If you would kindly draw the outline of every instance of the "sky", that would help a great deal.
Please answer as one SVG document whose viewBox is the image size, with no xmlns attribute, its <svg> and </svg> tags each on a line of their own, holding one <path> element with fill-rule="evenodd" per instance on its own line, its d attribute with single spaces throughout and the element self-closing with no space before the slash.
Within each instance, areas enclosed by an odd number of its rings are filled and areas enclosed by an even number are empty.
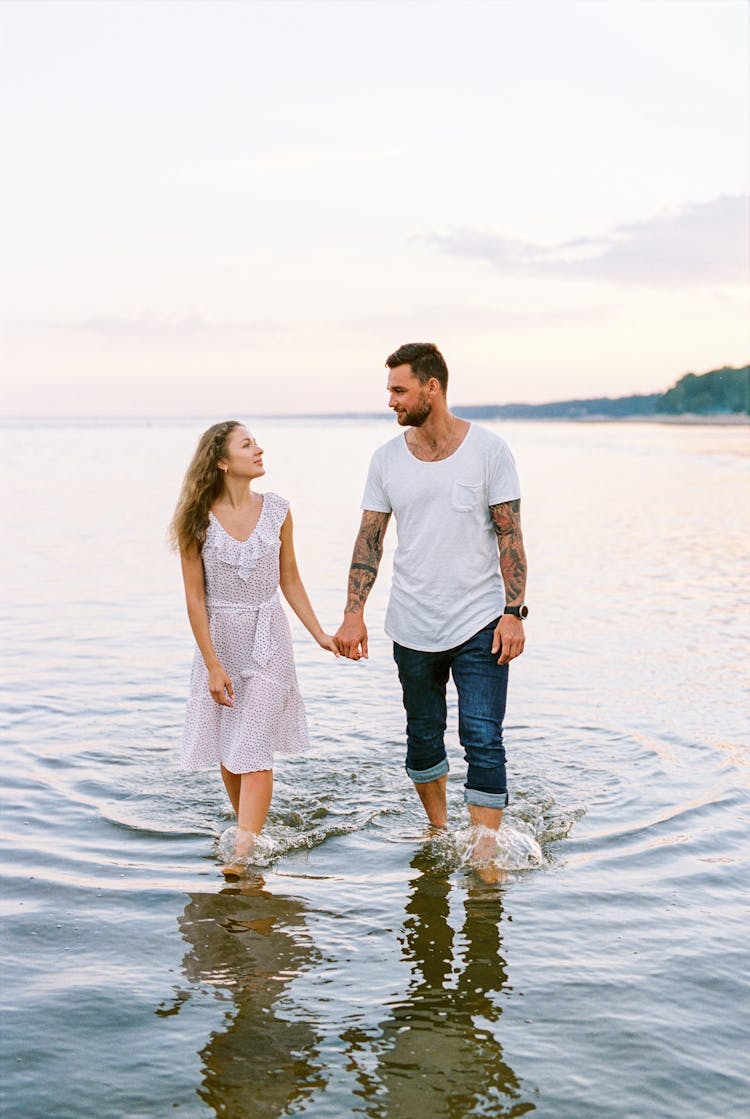
<svg viewBox="0 0 750 1119">
<path fill-rule="evenodd" d="M 452 404 L 530 402 L 664 390 L 683 374 L 748 362 L 748 7 L 739 0 L 412 2 L 104 2 L 0 3 L 0 141 L 5 166 L 0 181 L 0 412 L 5 415 L 211 416 L 380 410 L 386 406 L 384 358 L 405 341 L 433 340 L 447 357 Z"/>
</svg>

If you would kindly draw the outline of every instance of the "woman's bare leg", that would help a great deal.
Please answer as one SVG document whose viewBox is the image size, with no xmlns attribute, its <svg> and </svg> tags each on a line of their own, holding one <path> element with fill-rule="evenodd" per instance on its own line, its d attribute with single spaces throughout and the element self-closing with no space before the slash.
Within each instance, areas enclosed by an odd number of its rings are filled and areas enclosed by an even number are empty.
<svg viewBox="0 0 750 1119">
<path fill-rule="evenodd" d="M 239 815 L 239 808 L 241 781 L 241 775 L 231 772 L 221 765 L 221 775 L 235 815 Z"/>
<path fill-rule="evenodd" d="M 240 829 L 258 835 L 261 831 L 266 821 L 272 797 L 273 787 L 273 771 L 269 769 L 241 774 L 241 782 L 238 815 L 238 825 Z"/>
<path fill-rule="evenodd" d="M 241 875 L 253 850 L 257 836 L 261 832 L 267 817 L 272 797 L 273 785 L 273 770 L 262 770 L 237 775 L 227 772 L 225 783 L 228 793 L 234 804 L 234 793 L 237 792 L 237 804 L 236 808 L 238 821 L 237 834 L 233 861 L 222 867 L 222 872 L 229 877 L 235 877 Z M 231 778 L 236 778 L 237 785 Z"/>
</svg>

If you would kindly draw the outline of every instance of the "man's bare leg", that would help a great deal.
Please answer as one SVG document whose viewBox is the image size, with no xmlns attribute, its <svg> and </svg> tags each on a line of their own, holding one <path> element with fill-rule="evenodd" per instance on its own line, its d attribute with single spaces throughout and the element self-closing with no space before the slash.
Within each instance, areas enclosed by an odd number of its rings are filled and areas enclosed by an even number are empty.
<svg viewBox="0 0 750 1119">
<path fill-rule="evenodd" d="M 501 824 L 503 810 L 470 804 L 467 806 L 472 825 L 480 825 L 494 830 L 498 830 Z"/>
<path fill-rule="evenodd" d="M 448 821 L 446 796 L 447 774 L 431 781 L 420 783 L 415 782 L 415 787 L 430 822 L 434 827 L 441 828 L 446 827 Z"/>
<path fill-rule="evenodd" d="M 494 833 L 498 831 L 502 818 L 502 809 L 497 809 L 474 805 L 467 805 L 472 825 L 483 827 Z M 484 832 L 478 839 L 473 850 L 473 858 L 478 863 L 485 863 L 492 859 L 497 852 L 497 843 L 495 835 Z M 494 883 L 501 881 L 505 874 L 497 867 L 492 865 L 478 868 L 479 875 L 485 882 Z"/>
</svg>

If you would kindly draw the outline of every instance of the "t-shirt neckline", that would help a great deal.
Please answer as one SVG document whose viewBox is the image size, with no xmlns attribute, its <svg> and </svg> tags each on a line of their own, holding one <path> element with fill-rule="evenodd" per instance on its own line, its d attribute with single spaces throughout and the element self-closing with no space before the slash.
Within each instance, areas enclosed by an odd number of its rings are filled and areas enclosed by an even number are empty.
<svg viewBox="0 0 750 1119">
<path fill-rule="evenodd" d="M 421 466 L 437 466 L 452 461 L 459 453 L 466 444 L 471 435 L 475 425 L 469 420 L 469 426 L 463 439 L 456 449 L 448 456 L 444 458 L 435 460 L 423 460 L 414 455 L 407 445 L 406 438 L 406 432 L 400 437 L 403 448 L 409 459 Z"/>
</svg>

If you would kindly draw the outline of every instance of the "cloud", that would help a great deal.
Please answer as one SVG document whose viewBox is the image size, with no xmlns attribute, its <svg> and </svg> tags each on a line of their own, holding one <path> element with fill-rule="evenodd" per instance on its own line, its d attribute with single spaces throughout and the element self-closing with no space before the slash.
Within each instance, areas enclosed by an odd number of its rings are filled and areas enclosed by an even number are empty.
<svg viewBox="0 0 750 1119">
<path fill-rule="evenodd" d="M 420 331 L 438 335 L 447 328 L 477 331 L 495 331 L 498 327 L 511 328 L 539 327 L 557 324 L 574 324 L 589 321 L 599 321 L 602 315 L 613 310 L 613 304 L 567 307 L 535 307 L 531 310 L 446 303 L 438 305 L 417 306 L 413 310 L 379 314 L 352 319 L 339 326 L 343 329 L 356 332 L 375 331 L 378 335 Z"/>
<path fill-rule="evenodd" d="M 445 233 L 432 232 L 417 235 L 421 240 L 445 253 L 488 261 L 498 272 L 535 277 L 598 279 L 616 282 L 648 284 L 697 284 L 711 282 L 740 282 L 748 277 L 747 221 L 748 196 L 725 196 L 703 203 L 687 204 L 675 209 L 662 211 L 647 220 L 619 225 L 599 238 L 581 237 L 549 246 L 510 238 L 492 230 L 461 228 Z"/>
</svg>

